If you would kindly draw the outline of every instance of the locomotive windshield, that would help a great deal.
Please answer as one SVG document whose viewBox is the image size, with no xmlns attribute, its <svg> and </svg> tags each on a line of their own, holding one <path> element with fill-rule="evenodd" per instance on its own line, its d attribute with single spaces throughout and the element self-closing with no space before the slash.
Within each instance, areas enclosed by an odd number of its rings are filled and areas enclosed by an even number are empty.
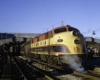
<svg viewBox="0 0 100 80">
<path fill-rule="evenodd" d="M 65 32 L 66 30 L 66 28 L 57 28 L 59 29 L 55 29 L 54 32 L 55 33 Z"/>
<path fill-rule="evenodd" d="M 73 31 L 74 30 L 79 32 L 79 30 L 75 28 L 71 27 L 68 27 L 68 31 Z"/>
<path fill-rule="evenodd" d="M 63 46 L 53 46 L 53 50 L 56 52 L 67 52 L 67 49 Z"/>
</svg>

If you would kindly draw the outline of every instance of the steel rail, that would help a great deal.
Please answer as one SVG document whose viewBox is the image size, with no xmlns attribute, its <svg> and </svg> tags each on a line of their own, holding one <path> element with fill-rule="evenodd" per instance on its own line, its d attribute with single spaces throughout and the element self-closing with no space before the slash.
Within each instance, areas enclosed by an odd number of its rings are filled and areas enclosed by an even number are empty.
<svg viewBox="0 0 100 80">
<path fill-rule="evenodd" d="M 100 78 L 94 75 L 92 75 L 87 72 L 86 74 L 74 71 L 73 74 L 74 75 L 78 75 L 82 77 L 91 79 L 92 80 L 100 80 Z"/>
<path fill-rule="evenodd" d="M 15 59 L 16 58 L 12 58 L 16 65 L 19 71 L 21 72 L 22 76 L 23 78 L 24 76 L 24 80 L 28 80 L 27 79 L 19 67 Z"/>
</svg>

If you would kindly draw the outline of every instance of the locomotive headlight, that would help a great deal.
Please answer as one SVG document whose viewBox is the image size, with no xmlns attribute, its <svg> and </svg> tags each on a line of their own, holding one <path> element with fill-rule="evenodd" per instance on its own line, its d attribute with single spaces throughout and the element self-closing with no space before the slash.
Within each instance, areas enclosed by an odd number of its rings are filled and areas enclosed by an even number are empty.
<svg viewBox="0 0 100 80">
<path fill-rule="evenodd" d="M 72 33 L 74 36 L 78 36 L 79 34 L 79 32 L 74 30 Z"/>
<path fill-rule="evenodd" d="M 74 42 L 76 44 L 80 44 L 80 40 L 75 39 Z"/>
</svg>

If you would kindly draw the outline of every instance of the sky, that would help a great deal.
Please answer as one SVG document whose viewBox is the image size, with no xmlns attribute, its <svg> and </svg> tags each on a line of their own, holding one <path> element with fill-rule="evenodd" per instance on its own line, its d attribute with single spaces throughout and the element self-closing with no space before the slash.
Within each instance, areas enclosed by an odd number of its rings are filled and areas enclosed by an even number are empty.
<svg viewBox="0 0 100 80">
<path fill-rule="evenodd" d="M 69 25 L 79 29 L 85 37 L 86 36 L 100 37 L 100 4 L 100 0 L 0 0 L 0 32 L 13 33 L 43 33 L 54 28 L 62 25 L 62 21 L 63 23 L 63 25 Z M 92 31 L 94 30 L 96 31 L 96 35 L 92 35 Z"/>
</svg>

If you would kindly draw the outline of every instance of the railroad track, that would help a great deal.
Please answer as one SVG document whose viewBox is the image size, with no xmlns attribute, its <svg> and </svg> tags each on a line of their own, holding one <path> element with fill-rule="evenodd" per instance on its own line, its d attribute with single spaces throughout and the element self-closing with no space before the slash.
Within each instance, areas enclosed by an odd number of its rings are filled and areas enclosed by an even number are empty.
<svg viewBox="0 0 100 80">
<path fill-rule="evenodd" d="M 72 73 L 68 74 L 66 70 L 64 71 L 60 71 L 63 70 L 62 68 L 48 64 L 44 62 L 41 62 L 36 60 L 34 61 L 33 61 L 31 65 L 29 63 L 25 63 L 32 68 L 34 68 L 35 69 L 43 75 L 45 75 L 43 76 L 47 79 L 45 80 L 100 80 L 100 71 L 99 73 L 100 68 L 96 67 L 93 72 L 93 70 L 88 70 L 87 73 L 82 73 L 74 71 Z"/>
<path fill-rule="evenodd" d="M 63 79 L 67 80 L 65 79 L 72 80 L 100 80 L 100 72 L 92 71 L 93 70 L 88 70 L 87 73 L 82 73 L 74 71 L 72 71 L 74 72 L 70 74 L 66 74 L 65 72 L 62 73 L 58 72 L 52 75 L 54 76 L 58 78 L 58 79 L 65 80 Z M 41 69 L 42 69 L 42 68 L 41 67 Z M 49 71 L 49 73 L 50 73 L 50 72 Z M 57 76 L 57 74 L 58 74 L 58 75 Z"/>
<path fill-rule="evenodd" d="M 11 80 L 27 80 L 25 76 L 21 70 L 16 62 L 12 56 L 10 60 L 11 73 Z"/>
<path fill-rule="evenodd" d="M 1 66 L 3 66 L 2 70 L 2 74 L 1 75 L 0 80 L 26 80 L 25 76 L 23 74 L 17 65 L 14 59 L 12 58 L 14 57 L 10 57 L 8 54 L 7 58 L 7 62 L 6 63 Z"/>
<path fill-rule="evenodd" d="M 34 62 L 34 65 L 32 65 L 29 63 L 23 60 L 21 60 L 18 57 L 16 57 L 16 60 L 18 60 L 19 62 L 18 64 L 20 64 L 21 63 L 22 65 L 24 65 L 24 68 L 23 69 L 20 67 L 25 74 L 26 72 L 29 74 L 25 75 L 27 77 L 28 76 L 27 80 L 30 80 L 30 79 L 36 79 L 36 80 L 39 80 L 39 79 L 42 80 L 42 79 L 46 79 L 46 80 L 49 79 L 49 80 L 60 80 L 56 77 L 54 75 L 51 75 L 51 73 L 48 73 L 47 71 L 40 69 L 38 66 L 39 66 L 38 63 L 35 64 Z M 35 77 L 32 77 L 34 75 Z M 38 66 L 36 66 L 37 64 Z M 27 70 L 29 71 L 27 72 Z M 29 70 L 30 69 L 30 70 Z M 26 70 L 26 71 L 25 70 Z M 29 76 L 28 76 L 29 75 Z"/>
</svg>

